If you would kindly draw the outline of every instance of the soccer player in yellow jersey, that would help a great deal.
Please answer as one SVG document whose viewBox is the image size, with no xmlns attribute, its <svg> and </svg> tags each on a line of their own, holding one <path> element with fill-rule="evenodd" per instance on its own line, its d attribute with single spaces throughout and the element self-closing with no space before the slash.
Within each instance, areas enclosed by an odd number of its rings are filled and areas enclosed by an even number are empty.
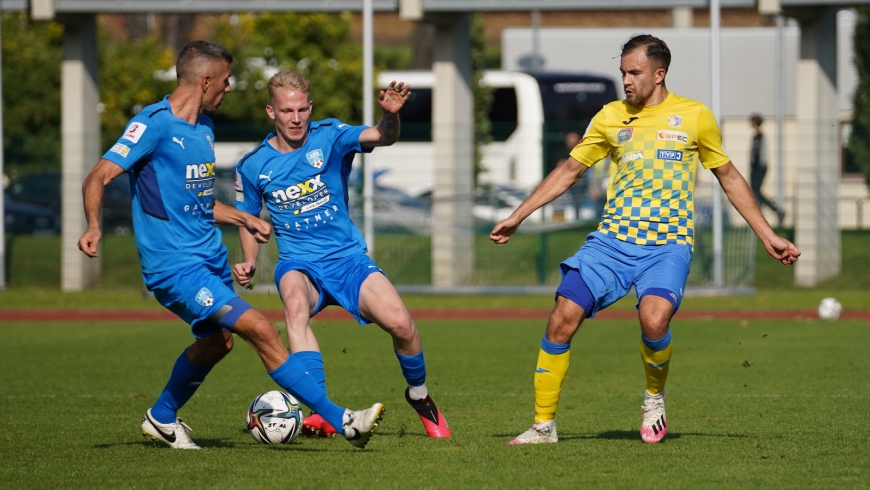
<svg viewBox="0 0 870 490">
<path fill-rule="evenodd" d="M 672 349 L 669 323 L 681 302 L 692 256 L 694 180 L 698 162 L 714 173 L 732 204 L 745 219 L 773 258 L 786 265 L 794 263 L 801 254 L 794 244 L 776 235 L 759 211 L 749 187 L 724 151 L 717 122 L 711 111 L 701 103 L 669 93 L 664 82 L 671 58 L 667 44 L 649 34 L 632 37 L 622 48 L 620 69 L 627 99 L 607 104 L 593 119 L 581 142 L 572 150 L 565 164 L 555 169 L 513 213 L 494 227 L 489 238 L 497 244 L 505 244 L 527 216 L 562 194 L 594 164 L 610 154 L 615 169 L 610 180 L 605 210 L 597 231 L 590 234 L 579 251 L 560 265 L 563 276 L 542 342 L 534 377 L 536 415 L 533 427 L 507 443 L 512 444 L 557 443 L 555 417 L 562 384 L 569 366 L 570 342 L 585 318 L 589 318 L 627 294 L 634 285 L 641 331 L 640 351 L 647 381 L 640 434 L 645 443 L 658 443 L 668 431 L 664 399 L 664 390 Z"/>
</svg>

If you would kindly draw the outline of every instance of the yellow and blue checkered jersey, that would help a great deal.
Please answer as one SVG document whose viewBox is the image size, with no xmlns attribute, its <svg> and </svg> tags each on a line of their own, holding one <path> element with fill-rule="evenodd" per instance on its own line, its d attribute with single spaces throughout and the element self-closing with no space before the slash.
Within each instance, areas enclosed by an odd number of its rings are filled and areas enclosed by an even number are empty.
<svg viewBox="0 0 870 490">
<path fill-rule="evenodd" d="M 709 170 L 726 164 L 731 160 L 723 149 L 718 124 L 712 112 L 702 103 L 670 93 L 663 102 L 655 106 L 636 108 L 623 101 L 608 103 L 594 117 L 581 141 L 570 153 L 575 160 L 590 167 L 610 154 L 612 168 L 607 194 L 607 202 L 598 231 L 624 241 L 640 245 L 684 244 L 693 245 L 694 186 L 698 161 Z"/>
</svg>

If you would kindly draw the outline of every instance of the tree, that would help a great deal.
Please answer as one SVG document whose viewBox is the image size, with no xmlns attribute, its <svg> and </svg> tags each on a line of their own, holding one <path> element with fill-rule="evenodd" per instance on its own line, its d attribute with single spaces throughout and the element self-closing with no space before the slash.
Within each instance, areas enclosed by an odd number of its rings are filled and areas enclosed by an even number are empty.
<svg viewBox="0 0 870 490">
<path fill-rule="evenodd" d="M 10 12 L 2 15 L 2 72 L 4 137 L 3 141 L 4 165 L 10 176 L 58 166 L 61 145 L 60 136 L 60 72 L 63 29 L 61 24 L 50 22 L 34 22 L 24 13 Z"/>
<path fill-rule="evenodd" d="M 855 27 L 854 38 L 855 64 L 859 81 L 854 95 L 852 131 L 849 138 L 848 148 L 852 155 L 856 164 L 862 169 L 866 181 L 870 186 L 870 7 L 864 6 L 858 8 L 858 20 Z"/>
<path fill-rule="evenodd" d="M 362 118 L 362 60 L 360 45 L 351 38 L 351 14 L 313 13 L 263 13 L 222 15 L 216 22 L 213 38 L 227 47 L 236 59 L 233 70 L 236 81 L 235 95 L 226 99 L 217 117 L 229 122 L 269 124 L 264 108 L 268 101 L 266 86 L 269 72 L 279 69 L 290 69 L 304 74 L 312 83 L 311 97 L 314 102 L 314 115 L 316 119 L 334 117 L 350 123 L 360 123 Z"/>
</svg>

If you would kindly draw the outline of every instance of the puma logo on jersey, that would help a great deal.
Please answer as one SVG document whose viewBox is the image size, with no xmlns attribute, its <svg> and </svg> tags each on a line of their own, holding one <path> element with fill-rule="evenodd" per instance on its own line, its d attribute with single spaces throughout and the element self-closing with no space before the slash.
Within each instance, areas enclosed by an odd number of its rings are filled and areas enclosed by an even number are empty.
<svg viewBox="0 0 870 490">
<path fill-rule="evenodd" d="M 271 175 L 272 171 L 270 171 L 268 175 L 259 174 L 259 179 L 265 179 L 271 182 Z"/>
<path fill-rule="evenodd" d="M 183 139 L 185 138 L 178 139 L 177 137 L 173 137 L 172 140 L 172 142 L 174 142 L 180 145 L 182 149 L 186 149 L 184 148 Z"/>
</svg>

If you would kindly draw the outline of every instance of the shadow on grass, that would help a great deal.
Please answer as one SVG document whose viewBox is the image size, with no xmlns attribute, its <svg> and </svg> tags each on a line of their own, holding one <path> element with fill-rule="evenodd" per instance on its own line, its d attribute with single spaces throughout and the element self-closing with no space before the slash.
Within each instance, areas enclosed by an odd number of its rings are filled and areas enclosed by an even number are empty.
<svg viewBox="0 0 870 490">
<path fill-rule="evenodd" d="M 574 440 L 636 440 L 641 443 L 640 433 L 635 430 L 613 430 L 597 433 L 599 434 L 588 434 L 565 432 L 559 432 L 559 441 Z M 663 442 L 680 439 L 684 437 L 703 437 L 746 438 L 750 436 L 739 434 L 691 433 L 669 432 Z M 495 434 L 491 437 L 508 440 L 517 437 L 513 434 Z"/>
</svg>

